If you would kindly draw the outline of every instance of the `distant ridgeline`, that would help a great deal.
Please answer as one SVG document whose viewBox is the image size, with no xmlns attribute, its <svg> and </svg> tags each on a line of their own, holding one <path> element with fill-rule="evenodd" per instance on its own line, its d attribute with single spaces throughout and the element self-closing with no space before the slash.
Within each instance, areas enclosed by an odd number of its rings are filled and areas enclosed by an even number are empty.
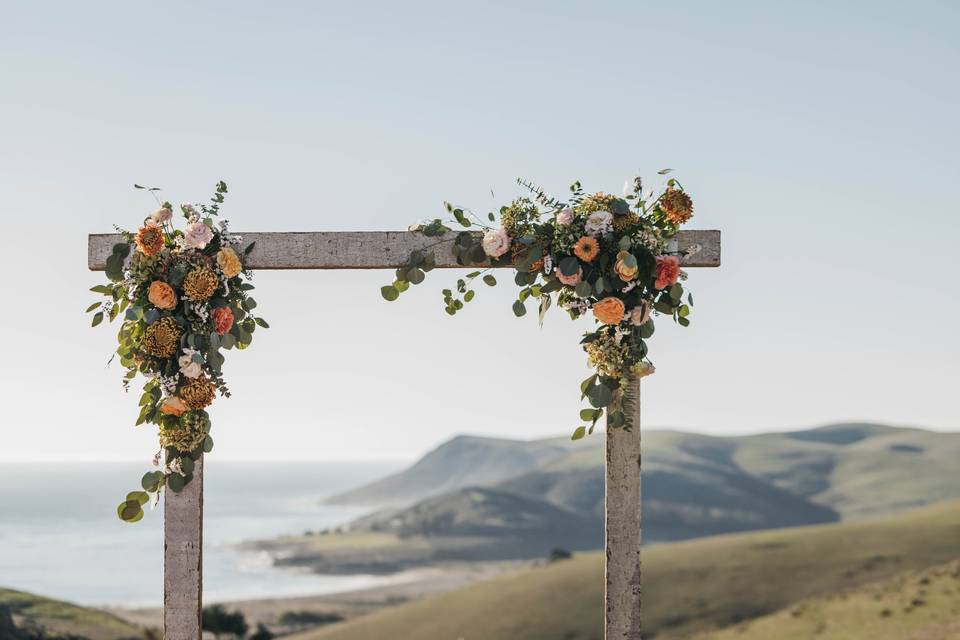
<svg viewBox="0 0 960 640">
<path fill-rule="evenodd" d="M 644 541 L 661 542 L 730 532 L 823 523 L 884 514 L 960 496 L 960 435 L 871 424 L 838 424 L 810 430 L 735 437 L 716 437 L 672 431 L 644 432 L 643 479 Z M 564 538 L 553 541 L 574 548 L 591 548 L 601 545 L 604 486 L 602 437 L 573 442 L 565 438 L 525 441 L 459 436 L 431 451 L 409 469 L 330 499 L 332 504 L 381 506 L 385 509 L 354 523 L 354 528 L 413 536 L 514 536 L 529 540 L 538 532 Z"/>
</svg>

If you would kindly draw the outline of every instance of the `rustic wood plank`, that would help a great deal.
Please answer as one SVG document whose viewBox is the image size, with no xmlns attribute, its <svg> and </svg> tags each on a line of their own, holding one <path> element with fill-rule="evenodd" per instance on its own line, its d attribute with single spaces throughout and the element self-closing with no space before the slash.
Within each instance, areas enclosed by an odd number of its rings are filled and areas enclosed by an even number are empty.
<svg viewBox="0 0 960 640">
<path fill-rule="evenodd" d="M 251 269 L 378 269 L 395 268 L 405 263 L 413 250 L 434 246 L 437 268 L 460 268 L 451 250 L 454 233 L 449 234 L 438 245 L 438 239 L 407 231 L 389 231 L 385 232 L 260 232 L 240 233 L 245 243 L 256 241 L 255 248 L 245 261 Z M 677 237 L 677 250 L 685 252 L 699 246 L 699 250 L 683 260 L 683 265 L 689 267 L 716 267 L 720 265 L 720 232 L 716 230 L 691 230 L 680 232 Z M 98 271 L 103 270 L 114 244 L 123 240 L 118 234 L 90 234 L 88 241 L 88 269 Z"/>
<path fill-rule="evenodd" d="M 199 640 L 201 636 L 203 509 L 203 457 L 196 461 L 192 481 L 178 493 L 168 489 L 164 496 L 164 640 Z"/>
<path fill-rule="evenodd" d="M 605 588 L 605 640 L 641 640 L 641 431 L 640 408 L 640 379 L 632 378 L 620 400 L 627 419 L 626 427 L 606 429 L 605 522 L 606 581 Z"/>
</svg>

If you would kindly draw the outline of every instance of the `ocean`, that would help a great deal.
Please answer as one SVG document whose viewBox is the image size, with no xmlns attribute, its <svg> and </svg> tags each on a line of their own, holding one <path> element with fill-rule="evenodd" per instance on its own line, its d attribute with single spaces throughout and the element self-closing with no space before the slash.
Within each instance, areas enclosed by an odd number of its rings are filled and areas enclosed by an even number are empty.
<svg viewBox="0 0 960 640">
<path fill-rule="evenodd" d="M 127 492 L 139 489 L 139 479 L 150 466 L 125 463 L 8 463 L 0 465 L 0 587 L 18 589 L 81 604 L 99 606 L 153 607 L 162 605 L 162 504 L 136 524 L 122 523 L 114 509 Z M 322 497 L 363 483 L 403 467 L 401 462 L 315 462 L 249 463 L 217 461 L 215 457 L 208 460 L 205 475 L 205 517 L 204 598 L 206 602 L 255 598 L 321 594 L 380 585 L 392 580 L 382 576 L 324 576 L 301 571 L 274 568 L 267 554 L 236 550 L 236 542 L 340 525 L 366 512 L 362 509 L 323 506 Z"/>
</svg>

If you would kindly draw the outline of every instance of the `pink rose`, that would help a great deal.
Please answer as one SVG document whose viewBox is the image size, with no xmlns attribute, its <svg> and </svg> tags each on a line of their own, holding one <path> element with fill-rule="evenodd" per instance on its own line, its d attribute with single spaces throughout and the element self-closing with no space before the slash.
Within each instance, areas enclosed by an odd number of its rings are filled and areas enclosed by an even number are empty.
<svg viewBox="0 0 960 640">
<path fill-rule="evenodd" d="M 564 209 L 557 215 L 556 220 L 557 224 L 565 226 L 572 223 L 574 217 L 574 213 L 572 209 L 568 207 Z"/>
<path fill-rule="evenodd" d="M 199 222 L 191 222 L 187 224 L 184 233 L 184 243 L 187 248 L 202 249 L 213 239 L 213 232 L 205 223 Z"/>
<path fill-rule="evenodd" d="M 498 229 L 487 231 L 482 240 L 482 247 L 486 254 L 493 258 L 498 258 L 506 253 L 510 249 L 511 240 L 506 230 L 502 227 Z"/>
<path fill-rule="evenodd" d="M 582 268 L 578 268 L 578 272 L 570 276 L 564 275 L 559 268 L 555 268 L 555 274 L 557 277 L 564 285 L 575 286 L 580 283 L 582 276 Z"/>
<path fill-rule="evenodd" d="M 151 220 L 160 224 L 165 224 L 171 221 L 173 213 L 169 207 L 162 207 L 156 211 L 150 216 Z"/>
<path fill-rule="evenodd" d="M 680 274 L 680 270 L 679 259 L 674 256 L 656 256 L 656 278 L 655 287 L 658 289 L 663 289 L 676 283 Z"/>
</svg>

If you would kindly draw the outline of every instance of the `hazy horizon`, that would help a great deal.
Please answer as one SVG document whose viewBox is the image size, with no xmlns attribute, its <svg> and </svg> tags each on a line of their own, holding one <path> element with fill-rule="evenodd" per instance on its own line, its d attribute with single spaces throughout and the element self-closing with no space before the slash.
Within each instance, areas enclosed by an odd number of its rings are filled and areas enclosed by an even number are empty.
<svg viewBox="0 0 960 640">
<path fill-rule="evenodd" d="M 960 65 L 959 5 L 944 3 L 725 3 L 560 5 L 546 2 L 452 5 L 434 2 L 329 5 L 316 3 L 201 5 L 173 1 L 164 5 L 7 3 L 0 29 L 0 130 L 5 152 L 0 157 L 0 262 L 5 278 L 0 326 L 7 362 L 0 372 L 5 427 L 0 459 L 151 459 L 157 448 L 154 427 L 134 428 L 138 395 L 122 393 L 119 366 L 104 367 L 115 346 L 116 326 L 91 329 L 83 310 L 98 297 L 87 292 L 105 276 L 86 271 L 86 234 L 136 225 L 156 204 L 132 183 L 156 184 L 173 203 L 202 201 L 219 178 L 231 187 L 223 212 L 235 230 L 391 230 L 441 214 L 444 199 L 484 212 L 522 193 L 513 180 L 522 175 L 560 195 L 577 178 L 588 190 L 614 192 L 637 170 L 654 187 L 657 169 L 672 167 L 696 202 L 691 227 L 723 231 L 723 266 L 689 271 L 695 304 L 688 330 L 660 322 L 650 348 L 658 373 L 644 381 L 643 423 L 717 435 L 788 429 L 859 420 L 957 431 L 960 413 L 952 393 L 960 360 L 958 266 L 951 243 L 960 229 L 955 202 L 958 83 L 946 81 Z M 578 339 L 591 325 L 551 313 L 541 331 L 533 314 L 517 320 L 509 310 L 516 290 L 507 276 L 452 319 L 444 315 L 440 291 L 458 277 L 454 271 L 437 271 L 394 304 L 379 297 L 391 271 L 257 272 L 257 309 L 271 324 L 246 352 L 229 352 L 223 372 L 234 396 L 211 407 L 216 457 L 243 459 L 410 459 L 460 432 L 525 439 L 568 434 L 578 425 L 578 383 L 589 374 Z"/>
</svg>

